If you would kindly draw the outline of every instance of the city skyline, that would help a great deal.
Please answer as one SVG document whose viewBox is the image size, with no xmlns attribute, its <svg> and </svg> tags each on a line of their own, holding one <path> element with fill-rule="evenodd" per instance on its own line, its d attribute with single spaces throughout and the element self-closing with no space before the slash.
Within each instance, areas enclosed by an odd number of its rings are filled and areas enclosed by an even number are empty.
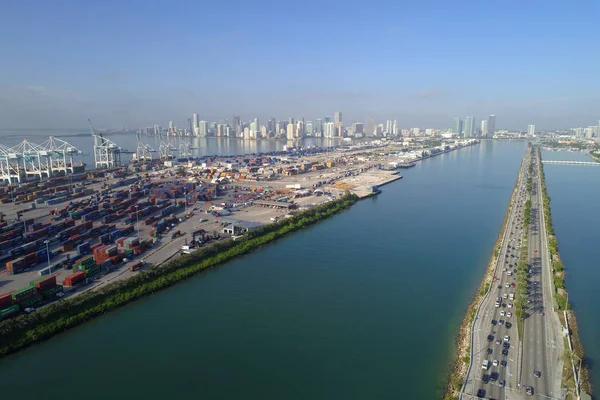
<svg viewBox="0 0 600 400">
<path fill-rule="evenodd" d="M 233 113 L 265 121 L 273 115 L 315 116 L 341 109 L 344 121 L 398 120 L 402 126 L 427 126 L 444 129 L 455 115 L 503 115 L 499 129 L 522 129 L 533 122 L 541 130 L 586 126 L 595 119 L 600 87 L 594 68 L 599 55 L 588 50 L 596 45 L 595 18 L 598 5 L 590 1 L 575 7 L 565 4 L 551 4 L 541 8 L 534 4 L 506 3 L 499 5 L 470 1 L 459 4 L 404 4 L 385 0 L 374 9 L 352 2 L 307 2 L 274 8 L 265 2 L 233 4 L 150 1 L 142 14 L 134 3 L 68 3 L 60 7 L 44 2 L 32 7 L 14 1 L 2 9 L 6 22 L 0 28 L 0 43 L 9 61 L 0 65 L 0 128 L 81 128 L 90 117 L 99 127 L 148 126 L 160 121 L 173 121 L 176 126 L 189 126 L 188 119 L 196 111 L 200 120 L 217 121 Z M 292 15 L 303 15 L 306 29 L 285 29 L 271 23 Z M 448 19 L 468 17 L 471 23 L 448 28 Z M 492 51 L 467 56 L 456 49 L 487 48 Z M 231 29 L 224 30 L 218 15 L 227 15 L 233 23 Z M 327 25 L 334 14 L 338 22 L 335 29 L 312 29 Z M 189 15 L 203 15 L 203 24 L 189 24 Z M 556 28 L 568 20 L 578 21 L 567 30 Z M 248 30 L 239 21 L 256 20 L 256 26 Z M 503 29 L 507 20 L 519 29 Z M 543 30 L 530 22 L 544 20 Z M 171 26 L 175 29 L 150 29 L 154 26 Z"/>
</svg>

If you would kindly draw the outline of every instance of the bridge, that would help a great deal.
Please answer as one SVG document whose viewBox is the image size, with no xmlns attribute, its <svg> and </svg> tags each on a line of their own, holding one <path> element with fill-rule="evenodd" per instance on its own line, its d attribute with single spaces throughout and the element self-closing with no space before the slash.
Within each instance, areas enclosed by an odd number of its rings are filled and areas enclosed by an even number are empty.
<svg viewBox="0 0 600 400">
<path fill-rule="evenodd" d="M 542 163 L 547 164 L 554 164 L 573 165 L 594 166 L 600 166 L 600 162 L 594 162 L 574 161 L 567 161 L 547 160 L 542 160 Z"/>
</svg>

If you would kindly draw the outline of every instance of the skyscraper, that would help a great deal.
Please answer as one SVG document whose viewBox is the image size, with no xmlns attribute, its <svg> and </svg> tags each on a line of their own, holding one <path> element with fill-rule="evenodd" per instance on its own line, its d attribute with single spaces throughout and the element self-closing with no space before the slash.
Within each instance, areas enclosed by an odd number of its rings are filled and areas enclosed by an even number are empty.
<svg viewBox="0 0 600 400">
<path fill-rule="evenodd" d="M 456 135 L 461 135 L 463 130 L 463 122 L 461 118 L 460 117 L 456 117 L 455 119 L 454 117 L 454 122 L 453 133 L 458 134 Z"/>
<path fill-rule="evenodd" d="M 535 125 L 528 125 L 527 130 L 527 135 L 531 136 L 535 135 L 536 129 Z"/>
<path fill-rule="evenodd" d="M 313 136 L 313 122 L 311 121 L 307 121 L 305 127 L 306 135 L 309 136 Z"/>
<path fill-rule="evenodd" d="M 488 118 L 488 123 L 487 127 L 488 133 L 489 136 L 493 136 L 495 133 L 496 120 L 496 116 L 494 115 L 489 115 Z"/>
<path fill-rule="evenodd" d="M 391 136 L 393 133 L 393 121 L 391 120 L 387 120 L 386 123 L 386 128 L 384 134 L 384 136 Z"/>
<path fill-rule="evenodd" d="M 324 133 L 323 137 L 326 138 L 334 138 L 335 136 L 335 123 L 331 122 L 326 122 L 324 125 Z"/>
<path fill-rule="evenodd" d="M 354 124 L 353 129 L 355 136 L 362 136 L 364 132 L 363 133 L 364 128 L 363 123 L 357 122 L 355 123 Z"/>
<path fill-rule="evenodd" d="M 303 119 L 301 119 L 297 121 L 296 133 L 295 131 L 295 133 L 297 138 L 304 138 L 305 134 L 305 128 Z"/>
<path fill-rule="evenodd" d="M 200 120 L 198 124 L 198 136 L 204 137 L 208 136 L 208 122 L 203 120 Z"/>
<path fill-rule="evenodd" d="M 489 136 L 488 135 L 488 129 L 489 125 L 488 120 L 482 120 L 481 123 L 481 135 L 485 137 Z"/>
<path fill-rule="evenodd" d="M 198 122 L 199 122 L 197 113 L 193 113 L 192 117 L 191 128 L 190 126 L 191 130 L 193 136 L 198 136 Z"/>
<path fill-rule="evenodd" d="M 321 119 L 317 119 L 314 121 L 313 128 L 313 132 L 314 136 L 321 137 L 323 132 L 323 120 Z"/>
<path fill-rule="evenodd" d="M 291 123 L 288 123 L 287 128 L 287 139 L 290 140 L 294 140 L 295 138 L 295 125 Z"/>
<path fill-rule="evenodd" d="M 276 120 L 273 118 L 272 118 L 268 121 L 267 130 L 272 136 L 273 136 L 277 134 L 279 132 L 276 132 Z"/>
<path fill-rule="evenodd" d="M 241 132 L 242 131 L 241 126 L 241 120 L 240 116 L 236 115 L 234 115 L 233 118 L 233 124 L 232 129 L 233 127 L 233 133 L 234 131 L 237 137 Z"/>
<path fill-rule="evenodd" d="M 342 125 L 342 112 L 335 112 L 334 115 L 334 120 L 336 127 L 338 127 Z"/>
<path fill-rule="evenodd" d="M 475 133 L 475 121 L 474 117 L 470 116 L 469 116 L 465 118 L 464 131 L 464 137 L 468 138 L 473 137 L 474 137 Z"/>
</svg>

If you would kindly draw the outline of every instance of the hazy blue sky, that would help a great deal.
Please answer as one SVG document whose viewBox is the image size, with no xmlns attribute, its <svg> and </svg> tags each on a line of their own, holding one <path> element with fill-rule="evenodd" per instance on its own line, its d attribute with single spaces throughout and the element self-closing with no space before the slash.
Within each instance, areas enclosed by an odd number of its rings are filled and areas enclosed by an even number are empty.
<svg viewBox="0 0 600 400">
<path fill-rule="evenodd" d="M 0 31 L 0 128 L 84 127 L 88 117 L 99 127 L 166 125 L 170 119 L 182 127 L 194 111 L 203 119 L 218 120 L 239 113 L 243 119 L 303 117 L 310 119 L 343 111 L 344 121 L 397 118 L 404 127 L 448 127 L 454 115 L 482 117 L 490 113 L 497 114 L 497 128 L 525 128 L 529 122 L 543 128 L 593 125 L 600 119 L 600 51 L 599 4 L 598 0 L 564 1 L 480 1 L 332 1 L 322 0 L 284 1 L 179 1 L 125 0 L 115 1 L 7 0 L 2 3 Z"/>
</svg>

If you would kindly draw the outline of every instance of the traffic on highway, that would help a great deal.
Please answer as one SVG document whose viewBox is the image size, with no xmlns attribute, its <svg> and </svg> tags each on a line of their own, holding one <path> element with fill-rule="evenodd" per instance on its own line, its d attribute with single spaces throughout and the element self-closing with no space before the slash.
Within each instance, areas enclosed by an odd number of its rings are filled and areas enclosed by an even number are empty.
<svg viewBox="0 0 600 400">
<path fill-rule="evenodd" d="M 545 320 L 545 309 L 552 309 L 551 296 L 546 299 L 542 277 L 550 274 L 542 274 L 542 270 L 547 267 L 547 259 L 542 264 L 542 231 L 544 227 L 539 216 L 538 173 L 538 161 L 533 152 L 527 151 L 520 170 L 517 191 L 510 209 L 508 223 L 498 256 L 491 288 L 483 300 L 477 313 L 473 328 L 471 362 L 460 399 L 514 399 L 532 396 L 559 398 L 560 384 L 560 367 L 551 367 L 560 363 L 560 356 L 562 340 L 557 340 Z M 518 290 L 525 293 L 523 336 L 519 341 L 515 301 Z M 527 257 L 527 278 L 525 284 L 517 279 L 517 266 L 520 257 Z M 527 254 L 521 254 L 522 241 L 524 237 L 524 227 L 528 217 L 529 221 L 527 232 Z M 529 199 L 531 207 L 526 218 L 526 205 Z M 546 351 L 549 346 L 557 352 Z M 558 378 L 558 388 L 553 380 Z M 524 292 L 519 285 L 526 285 Z"/>
</svg>

